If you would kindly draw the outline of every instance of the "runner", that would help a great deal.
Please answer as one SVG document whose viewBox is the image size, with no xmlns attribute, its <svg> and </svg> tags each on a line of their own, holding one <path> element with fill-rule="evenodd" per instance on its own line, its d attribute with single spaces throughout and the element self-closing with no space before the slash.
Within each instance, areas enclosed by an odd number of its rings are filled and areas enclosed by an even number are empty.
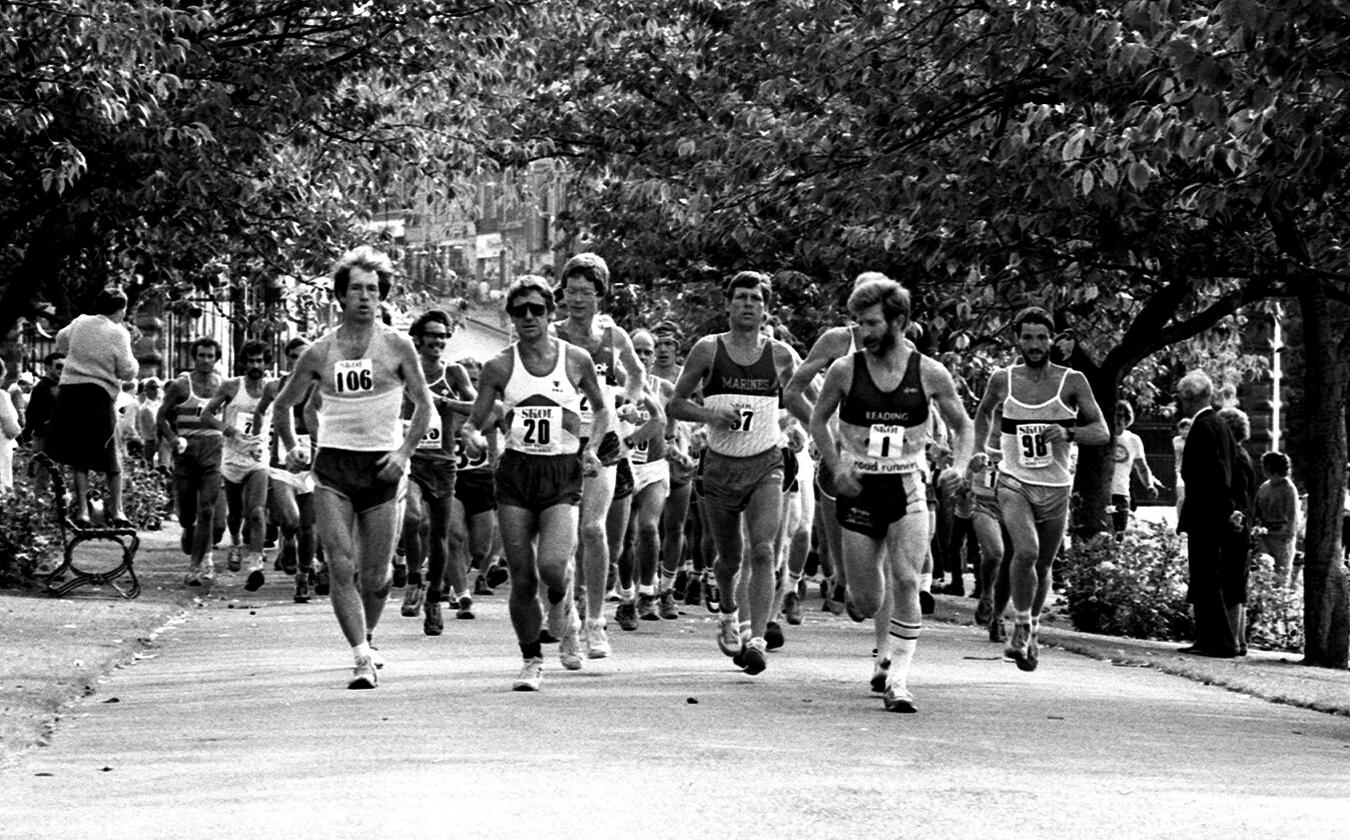
<svg viewBox="0 0 1350 840">
<path fill-rule="evenodd" d="M 601 471 L 598 443 L 613 426 L 613 414 L 588 353 L 548 334 L 548 323 L 555 306 L 552 290 L 545 279 L 530 274 L 516 279 L 507 291 L 505 306 L 519 339 L 487 363 L 480 374 L 478 398 L 462 432 L 468 457 L 478 457 L 488 450 L 481 429 L 489 422 L 498 399 L 503 403 L 508 431 L 496 474 L 498 515 L 511 581 L 510 614 L 524 663 L 512 688 L 519 691 L 538 691 L 542 680 L 540 583 L 546 591 L 550 632 L 560 640 L 560 660 L 565 669 L 578 670 L 582 664 L 572 577 L 583 476 Z M 584 448 L 580 441 L 582 395 L 595 406 L 592 429 L 594 436 Z"/>
<path fill-rule="evenodd" d="M 294 569 L 295 579 L 293 599 L 296 603 L 308 603 L 312 586 L 316 594 L 324 595 L 328 593 L 327 571 L 315 568 L 315 552 L 313 482 L 310 470 L 302 466 L 287 467 L 287 453 L 282 452 L 278 435 L 273 434 L 269 466 L 268 507 L 271 520 L 278 525 L 282 536 L 279 557 L 284 571 Z M 294 463 L 307 464 L 311 461 L 312 441 L 310 430 L 317 423 L 315 412 L 306 399 L 292 409 L 293 430 L 299 452 Z M 299 358 L 309 346 L 309 341 L 301 336 L 289 339 L 284 348 L 286 373 L 278 380 L 278 390 L 284 386 Z"/>
<path fill-rule="evenodd" d="M 290 414 L 314 382 L 321 401 L 318 407 L 318 450 L 313 462 L 316 523 L 331 572 L 331 599 L 341 630 L 352 648 L 355 666 L 349 689 L 376 688 L 380 663 L 370 643 L 391 588 L 391 559 L 397 539 L 405 476 L 412 453 L 424 436 L 432 414 L 431 397 L 417 354 L 409 339 L 379 322 L 379 303 L 389 295 L 394 267 L 387 256 L 365 245 L 345 253 L 333 270 L 333 292 L 342 309 L 342 323 L 307 349 L 274 404 L 278 435 L 291 460 L 300 460 Z M 400 421 L 403 397 L 411 399 L 415 407 L 406 433 Z"/>
<path fill-rule="evenodd" d="M 694 424 L 668 419 L 674 434 L 667 447 L 667 459 L 670 464 L 670 490 L 661 521 L 661 587 L 672 592 L 670 609 L 662 612 L 679 616 L 672 602 L 681 597 L 686 604 L 695 605 L 701 603 L 702 577 L 705 572 L 700 551 L 692 551 L 692 569 L 684 573 L 686 538 L 686 530 L 692 527 L 697 534 L 700 517 L 693 509 L 693 479 L 697 464 L 691 451 Z M 670 321 L 664 321 L 654 326 L 655 352 L 649 372 L 673 385 L 681 373 L 680 353 L 683 337 L 678 325 Z M 682 574 L 683 586 L 679 585 Z"/>
<path fill-rule="evenodd" d="M 442 583 L 448 573 L 451 599 L 457 608 L 456 619 L 473 619 L 472 600 L 466 581 L 462 550 L 451 559 L 449 546 L 456 478 L 456 443 L 459 429 L 477 397 L 465 370 L 457 364 L 443 362 L 440 358 L 453 331 L 449 314 L 434 308 L 415 320 L 409 330 L 432 394 L 433 406 L 430 423 L 411 459 L 409 495 L 404 522 L 404 538 L 409 559 L 408 590 L 401 613 L 405 616 L 415 616 L 425 600 L 423 633 L 433 637 L 443 632 L 440 599 Z M 405 422 L 410 422 L 414 405 L 405 398 Z M 429 570 L 424 582 L 421 570 L 424 556 Z"/>
<path fill-rule="evenodd" d="M 488 579 L 493 571 L 493 559 L 500 556 L 500 533 L 497 526 L 494 473 L 500 448 L 500 435 L 496 424 L 501 418 L 494 412 L 484 432 L 488 445 L 486 450 L 471 458 L 465 449 L 462 429 L 456 436 L 456 468 L 455 501 L 452 511 L 451 555 L 467 553 L 468 569 L 475 570 L 473 596 L 487 596 L 494 594 Z M 478 360 L 466 357 L 457 362 L 465 371 L 476 394 L 482 364 Z"/>
<path fill-rule="evenodd" d="M 602 469 L 585 479 L 580 512 L 580 550 L 579 585 L 584 588 L 585 634 L 588 658 L 607 658 L 611 653 L 603 610 L 612 556 L 616 558 L 625 532 L 632 478 L 626 448 L 615 426 L 597 444 Z M 644 376 L 642 365 L 634 354 L 630 336 L 621 327 L 597 318 L 599 302 L 610 293 L 610 274 L 604 259 L 593 253 L 581 253 L 568 260 L 561 273 L 560 294 L 569 317 L 555 326 L 557 337 L 584 350 L 590 355 L 607 407 L 620 403 L 636 404 L 641 398 Z M 580 435 L 583 447 L 595 434 L 591 427 L 595 404 L 588 399 L 582 402 Z M 610 516 L 615 499 L 625 500 Z M 630 419 L 636 416 L 635 409 L 628 409 Z"/>
<path fill-rule="evenodd" d="M 774 597 L 774 546 L 779 530 L 784 468 L 778 412 L 781 392 L 794 372 L 791 347 L 761 333 L 760 327 L 773 290 L 767 274 L 743 270 L 732 277 L 726 287 L 729 331 L 701 338 L 689 353 L 667 410 L 671 417 L 708 424 L 709 445 L 700 468 L 701 494 L 718 555 L 714 568 L 721 599 L 718 644 L 725 654 L 735 657 L 747 673 L 758 674 L 767 667 L 765 634 Z M 749 641 L 745 641 L 738 616 L 737 583 L 747 556 L 746 585 Z M 701 384 L 704 405 L 695 404 L 690 398 Z M 748 547 L 742 533 L 743 519 L 748 532 Z"/>
<path fill-rule="evenodd" d="M 872 687 L 882 684 L 886 710 L 901 712 L 917 711 L 906 681 L 922 623 L 918 583 L 930 538 L 924 475 L 930 401 L 934 402 L 954 435 L 956 467 L 964 472 L 971 454 L 971 426 L 947 369 L 903 340 L 910 318 L 909 293 L 890 279 L 868 279 L 857 285 L 847 305 L 858 325 L 864 349 L 831 364 L 810 427 L 837 498 L 836 516 L 842 528 L 842 561 L 849 566 L 850 596 L 855 609 L 867 618 L 878 613 L 891 592 L 890 650 L 879 647 Z M 838 440 L 830 429 L 838 410 Z"/>
<path fill-rule="evenodd" d="M 990 642 L 1001 642 L 1006 640 L 1002 617 L 1010 598 L 1009 570 L 1011 561 L 1009 546 L 1004 538 L 996 491 L 1000 454 L 999 441 L 988 439 L 982 442 L 977 440 L 977 446 L 983 450 L 984 458 L 972 457 L 967 473 L 974 499 L 972 521 L 980 551 L 980 571 L 981 591 L 974 618 L 977 625 L 988 628 Z M 994 427 L 1001 422 L 1002 408 L 994 406 Z"/>
<path fill-rule="evenodd" d="M 264 343 L 252 339 L 244 344 L 239 354 L 245 365 L 245 375 L 225 381 L 205 407 L 200 419 L 205 425 L 222 433 L 223 441 L 221 468 L 227 503 L 227 524 L 232 542 L 226 566 L 232 572 L 240 571 L 243 548 L 239 542 L 242 524 L 249 554 L 248 573 L 244 589 L 256 592 L 264 583 L 266 514 L 269 470 L 266 459 L 271 428 L 270 405 L 278 389 L 278 382 L 266 380 L 266 369 L 270 361 L 270 351 Z M 224 418 L 215 417 L 223 408 Z"/>
<path fill-rule="evenodd" d="M 161 435 L 169 444 L 174 455 L 173 478 L 179 522 L 182 527 L 181 548 L 190 558 L 189 568 L 184 580 L 186 586 L 210 586 L 215 578 L 211 550 L 214 540 L 216 508 L 222 486 L 221 469 L 222 433 L 205 423 L 201 415 L 207 403 L 221 386 L 222 378 L 214 371 L 221 354 L 221 347 L 214 338 L 202 337 L 193 341 L 189 349 L 194 368 L 175 379 L 167 386 L 157 419 Z"/>
<path fill-rule="evenodd" d="M 1036 670 L 1039 657 L 1037 638 L 1041 611 L 1051 586 L 1051 566 L 1065 535 L 1071 492 L 1070 443 L 1100 445 L 1109 442 L 1109 431 L 1083 373 L 1050 362 L 1049 356 L 1054 326 L 1051 314 L 1040 307 L 1027 307 L 1014 318 L 1013 331 L 1023 362 L 998 372 L 990 379 L 975 416 L 975 436 L 985 441 L 995 409 L 1002 407 L 999 471 L 997 489 L 998 506 L 1012 546 L 1010 578 L 1014 618 L 1014 630 L 1005 652 L 1024 671 Z M 978 452 L 973 468 L 980 470 L 988 457 Z"/>
<path fill-rule="evenodd" d="M 644 620 L 678 619 L 671 586 L 663 579 L 659 594 L 657 576 L 661 545 L 661 517 L 670 493 L 670 463 L 666 457 L 667 448 L 674 440 L 674 422 L 667 419 L 663 410 L 673 392 L 673 384 L 652 374 L 647 374 L 643 398 L 645 403 L 639 414 L 639 425 L 626 441 L 629 447 L 634 483 L 629 536 L 619 562 L 619 581 L 622 590 L 630 589 L 636 572 L 638 588 L 637 617 Z M 651 364 L 655 356 L 656 339 L 649 330 L 639 329 L 631 334 L 635 354 L 643 364 Z M 673 583 L 673 569 L 668 583 Z"/>
</svg>

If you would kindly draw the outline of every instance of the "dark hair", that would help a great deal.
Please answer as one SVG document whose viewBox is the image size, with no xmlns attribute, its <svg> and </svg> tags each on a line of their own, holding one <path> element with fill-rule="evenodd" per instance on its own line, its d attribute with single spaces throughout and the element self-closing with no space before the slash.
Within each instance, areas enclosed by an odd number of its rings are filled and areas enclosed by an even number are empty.
<svg viewBox="0 0 1350 840">
<path fill-rule="evenodd" d="M 598 298 L 607 295 L 610 289 L 610 273 L 606 262 L 599 255 L 589 252 L 585 252 L 573 256 L 566 262 L 560 275 L 559 289 L 564 289 L 568 278 L 574 274 L 583 276 L 593 284 Z"/>
<path fill-rule="evenodd" d="M 350 273 L 353 268 L 360 268 L 377 274 L 380 300 L 386 299 L 392 286 L 394 268 L 389 256 L 369 246 L 364 245 L 350 250 L 339 259 L 333 270 L 333 295 L 339 299 L 345 296 L 350 279 Z"/>
<path fill-rule="evenodd" d="M 104 288 L 96 297 L 93 306 L 93 314 L 106 316 L 111 315 L 127 307 L 128 301 L 127 296 L 120 289 L 112 288 Z"/>
<path fill-rule="evenodd" d="M 241 361 L 246 362 L 248 358 L 255 356 L 262 356 L 265 363 L 270 364 L 272 359 L 271 347 L 267 344 L 261 341 L 255 339 L 244 342 L 239 352 L 239 357 Z"/>
<path fill-rule="evenodd" d="M 740 271 L 733 275 L 725 284 L 724 291 L 725 297 L 728 301 L 732 299 L 737 289 L 746 288 L 759 288 L 767 306 L 770 302 L 772 297 L 772 283 L 770 277 L 762 272 L 750 271 Z"/>
<path fill-rule="evenodd" d="M 1055 326 L 1051 314 L 1043 308 L 1038 306 L 1028 306 L 1020 311 L 1013 320 L 1012 329 L 1014 337 L 1020 337 L 1023 326 L 1028 323 L 1044 325 L 1051 334 L 1055 334 Z"/>
<path fill-rule="evenodd" d="M 289 340 L 284 347 L 284 352 L 287 356 L 298 346 L 308 346 L 311 342 L 306 338 L 302 336 L 296 336 Z"/>
<path fill-rule="evenodd" d="M 1263 454 L 1261 460 L 1262 468 L 1267 472 L 1275 475 L 1284 476 L 1288 475 L 1290 467 L 1290 462 L 1288 456 L 1283 453 L 1276 451 L 1270 451 Z"/>
<path fill-rule="evenodd" d="M 43 361 L 44 365 L 50 366 L 55 364 L 58 361 L 65 358 L 66 354 L 59 352 L 52 352 L 43 357 Z"/>
<path fill-rule="evenodd" d="M 1117 401 L 1116 406 L 1116 411 L 1125 413 L 1127 417 L 1126 425 L 1128 425 L 1134 421 L 1135 415 L 1133 408 L 1127 400 L 1122 399 Z"/>
<path fill-rule="evenodd" d="M 546 279 L 538 275 L 527 274 L 518 277 L 509 285 L 505 298 L 505 308 L 509 311 L 513 305 L 516 298 L 533 291 L 538 293 L 543 297 L 546 308 L 549 313 L 555 312 L 556 306 L 555 299 L 552 289 Z"/>
<path fill-rule="evenodd" d="M 442 324 L 449 331 L 453 330 L 449 314 L 439 309 L 431 309 L 419 316 L 409 327 L 409 334 L 414 337 L 420 337 L 424 335 L 426 325 L 433 322 Z"/>
<path fill-rule="evenodd" d="M 902 316 L 908 321 L 910 317 L 911 305 L 909 292 L 894 280 L 883 278 L 867 279 L 858 284 L 850 295 L 847 304 L 849 312 L 855 317 L 873 306 L 880 304 L 886 321 L 892 323 Z"/>
<path fill-rule="evenodd" d="M 189 349 L 190 357 L 195 360 L 199 348 L 204 347 L 212 347 L 218 361 L 222 359 L 223 353 L 220 343 L 215 339 L 208 336 L 196 338 L 191 344 Z"/>
</svg>

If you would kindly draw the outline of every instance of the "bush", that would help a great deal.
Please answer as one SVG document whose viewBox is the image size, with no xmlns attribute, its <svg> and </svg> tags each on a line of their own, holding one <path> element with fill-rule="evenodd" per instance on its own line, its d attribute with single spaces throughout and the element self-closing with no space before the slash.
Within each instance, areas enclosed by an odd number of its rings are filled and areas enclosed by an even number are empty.
<svg viewBox="0 0 1350 840">
<path fill-rule="evenodd" d="M 1110 534 L 1098 534 L 1069 548 L 1064 566 L 1064 592 L 1069 616 L 1075 628 L 1085 632 L 1169 641 L 1189 639 L 1194 628 L 1186 600 L 1187 576 L 1185 553 L 1181 539 L 1166 524 L 1141 522 L 1141 527 L 1128 530 L 1119 543 Z"/>
<path fill-rule="evenodd" d="M 1301 581 L 1288 588 L 1279 585 L 1274 570 L 1274 561 L 1270 555 L 1262 553 L 1253 556 L 1249 580 L 1247 610 L 1247 638 L 1249 646 L 1263 649 L 1298 652 L 1302 650 L 1304 640 L 1303 605 L 1303 593 Z"/>
</svg>

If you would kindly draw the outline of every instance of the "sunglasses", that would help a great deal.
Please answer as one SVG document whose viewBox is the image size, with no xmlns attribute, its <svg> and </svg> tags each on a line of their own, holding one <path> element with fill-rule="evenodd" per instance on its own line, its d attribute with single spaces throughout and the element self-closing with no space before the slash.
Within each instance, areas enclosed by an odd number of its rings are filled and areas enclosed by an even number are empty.
<svg viewBox="0 0 1350 840">
<path fill-rule="evenodd" d="M 527 314 L 536 317 L 544 317 L 548 311 L 546 305 L 542 303 L 520 303 L 508 308 L 508 312 L 512 317 L 521 318 L 526 317 Z"/>
<path fill-rule="evenodd" d="M 424 332 L 421 336 L 425 339 L 435 339 L 444 341 L 449 339 L 449 333 L 445 332 Z"/>
</svg>

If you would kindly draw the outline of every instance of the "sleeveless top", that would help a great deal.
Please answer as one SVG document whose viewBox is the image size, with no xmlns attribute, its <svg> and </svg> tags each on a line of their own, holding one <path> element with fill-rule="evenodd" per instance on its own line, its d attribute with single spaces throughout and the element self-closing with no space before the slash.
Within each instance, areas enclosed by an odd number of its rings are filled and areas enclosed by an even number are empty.
<svg viewBox="0 0 1350 840">
<path fill-rule="evenodd" d="M 456 460 L 455 445 L 451 440 L 451 412 L 448 407 L 440 408 L 433 404 L 428 426 L 422 438 L 417 444 L 412 458 L 438 462 L 450 462 Z M 434 396 L 454 398 L 456 393 L 446 378 L 443 366 L 440 378 L 428 384 L 430 390 Z M 403 404 L 403 423 L 405 436 L 410 426 L 413 409 L 413 403 L 405 397 Z"/>
<path fill-rule="evenodd" d="M 1061 441 L 1050 444 L 1041 435 L 1050 424 L 1070 428 L 1076 426 L 1078 411 L 1064 402 L 1062 396 L 1069 369 L 1065 370 L 1060 380 L 1055 396 L 1042 403 L 1029 404 L 1014 398 L 1012 386 L 1012 367 L 1007 368 L 1008 394 L 1002 406 L 1000 472 L 1026 484 L 1042 486 L 1067 487 L 1072 485 L 1072 476 L 1069 470 L 1070 442 Z"/>
<path fill-rule="evenodd" d="M 633 443 L 630 449 L 629 456 L 631 465 L 637 465 L 660 461 L 665 458 L 666 444 L 663 430 L 662 434 L 648 440 Z M 655 375 L 649 373 L 646 377 L 646 386 L 659 401 L 660 395 L 660 383 L 664 381 Z M 638 427 L 645 424 L 651 417 L 645 407 L 639 407 L 638 412 L 639 420 Z M 630 430 L 628 437 L 632 434 Z"/>
<path fill-rule="evenodd" d="M 704 405 L 709 408 L 732 407 L 739 413 L 740 419 L 732 429 L 708 426 L 709 447 L 713 452 L 732 457 L 749 457 L 779 446 L 781 433 L 778 422 L 778 409 L 781 391 L 773 355 L 773 342 L 766 339 L 759 357 L 749 365 L 741 365 L 731 358 L 722 337 L 718 335 L 713 365 L 703 385 Z"/>
<path fill-rule="evenodd" d="M 189 397 L 175 408 L 175 426 L 179 437 L 194 438 L 221 437 L 222 432 L 203 423 L 201 419 L 204 408 L 209 400 L 198 396 L 193 389 L 190 373 L 183 373 L 179 377 L 187 387 Z"/>
<path fill-rule="evenodd" d="M 318 435 L 320 448 L 372 452 L 388 452 L 401 448 L 404 439 L 401 413 L 404 390 L 402 380 L 376 376 L 375 358 L 394 352 L 383 347 L 396 334 L 390 328 L 377 326 L 360 358 L 344 359 L 334 331 L 324 349 L 327 355 L 321 366 L 318 385 L 322 398 L 318 413 L 319 423 Z"/>
<path fill-rule="evenodd" d="M 607 399 L 614 399 L 619 384 L 617 378 L 618 355 L 614 347 L 613 328 L 608 326 L 603 328 L 599 342 L 594 349 L 588 349 L 589 335 L 583 341 L 574 339 L 564 322 L 557 325 L 555 330 L 559 338 L 583 349 L 591 356 L 601 388 Z M 591 433 L 594 413 L 588 399 L 583 395 L 580 402 L 581 438 L 588 438 Z"/>
<path fill-rule="evenodd" d="M 271 406 L 262 419 L 262 427 L 254 428 L 254 415 L 261 400 L 261 394 L 257 397 L 250 395 L 247 390 L 246 377 L 237 377 L 238 390 L 234 398 L 224 406 L 223 419 L 225 425 L 236 429 L 238 435 L 224 438 L 222 458 L 234 464 L 247 467 L 261 464 L 249 454 L 249 450 L 261 442 L 261 451 L 266 453 L 271 435 Z"/>
<path fill-rule="evenodd" d="M 928 438 L 929 398 L 923 387 L 921 375 L 921 353 L 912 349 L 905 370 L 897 387 L 890 391 L 882 391 L 876 384 L 866 364 L 867 350 L 858 350 L 852 354 L 853 368 L 849 389 L 839 407 L 840 449 L 844 462 L 863 474 L 890 475 L 924 471 L 926 467 L 925 445 Z"/>
<path fill-rule="evenodd" d="M 526 367 L 520 355 L 518 342 L 512 344 L 513 365 L 511 374 L 503 393 L 508 430 L 504 449 L 532 455 L 575 455 L 580 449 L 580 410 L 582 397 L 568 378 L 566 366 L 568 342 L 558 339 L 557 344 L 557 360 L 551 372 L 541 376 L 534 375 Z"/>
</svg>

